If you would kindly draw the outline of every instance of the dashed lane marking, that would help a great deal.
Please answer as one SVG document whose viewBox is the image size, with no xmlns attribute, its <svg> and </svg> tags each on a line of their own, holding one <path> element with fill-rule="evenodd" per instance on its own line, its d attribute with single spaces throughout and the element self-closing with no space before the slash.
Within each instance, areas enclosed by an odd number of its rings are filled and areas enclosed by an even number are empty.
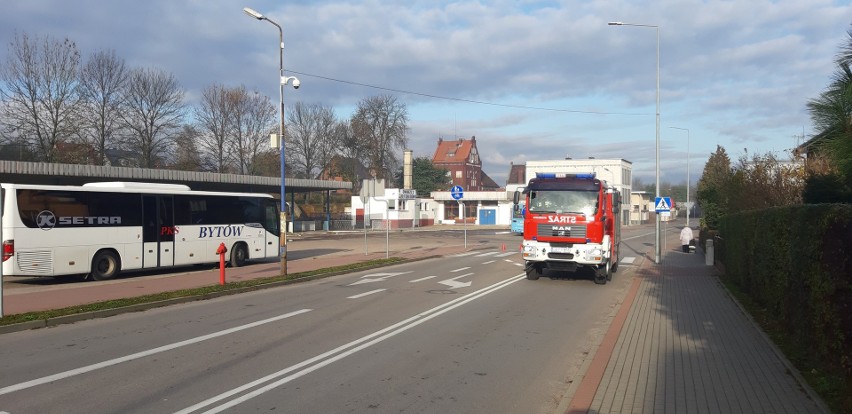
<svg viewBox="0 0 852 414">
<path fill-rule="evenodd" d="M 492 251 L 494 252 L 488 252 L 476 255 L 476 257 L 484 257 L 494 255 L 499 253 L 496 251 Z"/>
<path fill-rule="evenodd" d="M 425 277 L 409 281 L 409 283 L 416 283 L 422 281 L 427 280 L 438 277 L 436 276 L 427 276 Z"/>
<path fill-rule="evenodd" d="M 360 294 L 347 297 L 349 299 L 356 299 L 360 298 L 377 293 L 387 290 L 385 289 L 377 289 L 371 291 L 365 292 Z"/>
</svg>

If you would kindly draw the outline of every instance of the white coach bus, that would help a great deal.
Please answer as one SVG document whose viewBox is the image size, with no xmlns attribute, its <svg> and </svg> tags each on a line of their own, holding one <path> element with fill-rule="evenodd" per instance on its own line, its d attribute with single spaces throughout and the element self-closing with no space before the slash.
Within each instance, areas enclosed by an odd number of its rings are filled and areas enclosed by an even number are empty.
<svg viewBox="0 0 852 414">
<path fill-rule="evenodd" d="M 243 266 L 247 260 L 279 256 L 279 218 L 277 202 L 272 196 L 265 194 L 192 191 L 188 186 L 182 185 L 127 182 L 104 182 L 72 186 L 2 184 L 2 274 L 8 276 L 45 277 L 79 274 L 95 280 L 111 279 L 121 271 L 218 262 L 217 247 L 224 242 L 232 266 Z"/>
</svg>

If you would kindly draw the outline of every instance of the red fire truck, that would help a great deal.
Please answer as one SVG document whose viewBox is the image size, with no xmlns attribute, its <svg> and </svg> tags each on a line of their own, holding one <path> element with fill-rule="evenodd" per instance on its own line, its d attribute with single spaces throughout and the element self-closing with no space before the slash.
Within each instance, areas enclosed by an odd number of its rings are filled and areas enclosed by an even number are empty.
<svg viewBox="0 0 852 414">
<path fill-rule="evenodd" d="M 604 181 L 597 179 L 594 173 L 572 174 L 538 173 L 529 182 L 523 193 L 516 191 L 514 197 L 515 205 L 519 203 L 523 194 L 525 202 L 522 251 L 527 279 L 536 281 L 546 269 L 561 271 L 575 271 L 581 267 L 592 267 L 595 272 L 594 282 L 598 284 L 605 284 L 617 269 L 620 238 L 620 193 Z"/>
</svg>

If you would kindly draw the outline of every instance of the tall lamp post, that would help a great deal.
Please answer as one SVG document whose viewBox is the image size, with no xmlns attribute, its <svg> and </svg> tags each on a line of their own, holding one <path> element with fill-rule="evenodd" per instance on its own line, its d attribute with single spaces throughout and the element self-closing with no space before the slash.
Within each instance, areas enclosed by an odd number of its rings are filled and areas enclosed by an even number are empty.
<svg viewBox="0 0 852 414">
<path fill-rule="evenodd" d="M 278 143 L 280 151 L 281 188 L 280 193 L 280 238 L 279 242 L 280 266 L 280 271 L 281 275 L 287 275 L 286 250 L 287 208 L 285 198 L 285 159 L 284 136 L 284 86 L 291 82 L 294 88 L 300 87 L 300 81 L 295 77 L 285 77 L 283 65 L 283 51 L 284 47 L 283 38 L 283 30 L 279 24 L 251 8 L 246 7 L 242 9 L 246 14 L 258 20 L 264 20 L 276 26 L 279 32 L 279 91 L 280 113 Z"/>
<path fill-rule="evenodd" d="M 690 212 L 691 208 L 690 201 L 690 188 L 691 184 L 690 179 L 689 149 L 690 141 L 690 134 L 689 129 L 671 126 L 669 127 L 673 129 L 683 130 L 687 132 L 687 186 L 686 201 L 687 207 L 686 222 L 686 226 L 689 227 Z"/>
<path fill-rule="evenodd" d="M 655 171 L 656 179 L 655 193 L 657 198 L 660 198 L 660 64 L 659 25 L 637 24 L 618 22 L 609 22 L 608 25 L 613 26 L 629 26 L 655 28 L 656 32 L 656 173 Z M 655 263 L 659 264 L 661 261 L 661 246 L 660 215 L 655 213 Z"/>
</svg>

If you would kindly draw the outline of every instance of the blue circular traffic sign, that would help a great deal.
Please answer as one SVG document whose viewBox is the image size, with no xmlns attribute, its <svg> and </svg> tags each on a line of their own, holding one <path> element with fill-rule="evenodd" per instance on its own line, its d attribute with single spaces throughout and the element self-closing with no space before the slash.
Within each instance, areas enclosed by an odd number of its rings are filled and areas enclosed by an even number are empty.
<svg viewBox="0 0 852 414">
<path fill-rule="evenodd" d="M 450 191 L 452 196 L 455 200 L 459 200 L 463 198 L 463 189 L 461 186 L 457 185 L 452 187 Z"/>
</svg>

